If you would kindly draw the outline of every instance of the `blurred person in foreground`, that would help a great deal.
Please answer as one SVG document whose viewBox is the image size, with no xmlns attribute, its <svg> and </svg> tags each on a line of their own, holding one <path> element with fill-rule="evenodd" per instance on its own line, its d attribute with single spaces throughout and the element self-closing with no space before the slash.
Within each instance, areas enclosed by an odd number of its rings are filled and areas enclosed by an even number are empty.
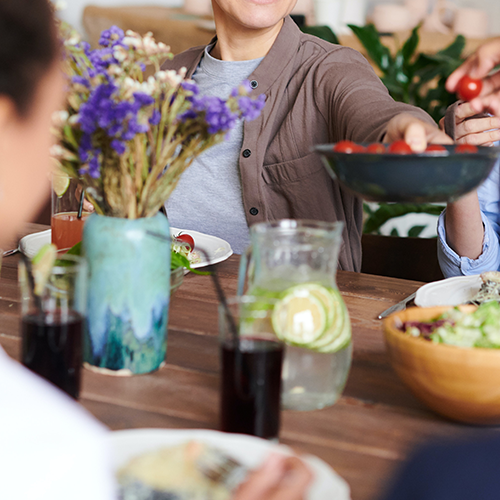
<svg viewBox="0 0 500 500">
<path fill-rule="evenodd" d="M 441 214 L 438 224 L 438 256 L 441 268 L 445 277 L 480 274 L 487 271 L 500 271 L 500 160 L 495 166 L 487 180 L 475 191 L 466 195 L 452 203 L 448 203 L 446 210 Z M 449 92 L 456 92 L 461 78 L 465 75 L 475 79 L 482 79 L 483 85 L 480 95 L 469 102 L 459 102 L 449 108 L 443 122 L 446 132 L 459 143 L 485 146 L 496 145 L 500 138 L 500 71 L 492 71 L 500 62 L 500 36 L 484 44 L 461 65 L 447 80 L 446 87 Z"/>
<path fill-rule="evenodd" d="M 298 0 L 211 0 L 217 36 L 206 46 L 195 47 L 180 54 L 164 64 L 163 69 L 187 68 L 187 77 L 195 80 L 202 95 L 226 98 L 234 87 L 247 79 L 256 94 L 266 94 L 266 104 L 259 117 L 252 121 L 237 124 L 226 141 L 201 154 L 183 175 L 165 207 L 172 226 L 195 230 L 225 238 L 237 254 L 243 253 L 249 242 L 249 226 L 258 222 L 287 218 L 329 221 L 344 220 L 343 244 L 339 257 L 339 269 L 361 271 L 362 200 L 330 178 L 319 156 L 312 151 L 313 145 L 348 140 L 356 142 L 392 142 L 403 139 L 416 151 L 424 151 L 427 142 L 452 143 L 423 110 L 393 100 L 367 60 L 355 50 L 330 43 L 302 32 L 289 15 Z"/>
<path fill-rule="evenodd" d="M 497 433 L 492 432 L 488 435 L 479 437 L 472 435 L 458 439 L 436 440 L 419 447 L 401 467 L 395 476 L 382 500 L 498 500 L 500 496 L 500 475 L 497 470 L 500 462 L 500 438 Z"/>
<path fill-rule="evenodd" d="M 116 496 L 107 429 L 64 393 L 11 359 L 0 346 L 0 500 L 113 500 Z M 49 151 L 52 141 L 50 130 L 52 114 L 63 107 L 64 81 L 59 62 L 60 56 L 52 10 L 47 0 L 0 0 L 0 247 L 12 243 L 23 224 L 35 215 L 45 200 L 50 188 L 49 177 L 51 166 Z M 272 455 L 260 470 L 253 473 L 248 482 L 242 485 L 237 495 L 236 500 L 300 500 L 312 476 L 306 466 L 297 458 Z"/>
<path fill-rule="evenodd" d="M 7 500 L 110 500 L 114 493 L 105 429 L 81 407 L 60 391 L 14 361 L 0 347 L 0 498 Z M 11 244 L 25 223 L 37 213 L 49 192 L 49 173 L 51 166 L 49 151 L 52 142 L 50 131 L 52 113 L 63 106 L 64 82 L 59 63 L 59 43 L 57 39 L 52 10 L 47 0 L 0 0 L 0 247 Z"/>
</svg>

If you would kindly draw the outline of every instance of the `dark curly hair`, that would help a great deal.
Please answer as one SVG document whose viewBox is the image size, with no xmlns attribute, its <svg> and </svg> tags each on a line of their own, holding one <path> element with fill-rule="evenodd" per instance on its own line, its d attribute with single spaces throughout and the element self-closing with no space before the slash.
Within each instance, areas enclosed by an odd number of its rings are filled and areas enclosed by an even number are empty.
<svg viewBox="0 0 500 500">
<path fill-rule="evenodd" d="M 5 95 L 12 99 L 20 116 L 28 115 L 31 103 L 37 88 L 37 83 L 54 62 L 58 55 L 59 47 L 57 39 L 52 6 L 48 0 L 0 0 L 0 94 Z"/>
</svg>

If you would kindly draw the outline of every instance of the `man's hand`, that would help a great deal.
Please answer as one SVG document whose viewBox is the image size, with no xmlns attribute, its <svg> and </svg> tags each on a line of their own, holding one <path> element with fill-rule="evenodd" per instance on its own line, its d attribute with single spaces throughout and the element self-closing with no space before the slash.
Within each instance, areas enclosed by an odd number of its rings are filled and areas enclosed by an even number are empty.
<svg viewBox="0 0 500 500">
<path fill-rule="evenodd" d="M 459 82 L 463 76 L 468 75 L 473 79 L 483 79 L 483 86 L 480 95 L 469 102 L 476 113 L 488 111 L 500 117 L 500 71 L 490 74 L 491 70 L 500 64 L 500 36 L 482 45 L 456 70 L 448 77 L 446 84 L 446 89 L 450 92 L 456 92 L 458 87 Z"/>
<path fill-rule="evenodd" d="M 418 119 L 411 114 L 403 113 L 394 117 L 389 121 L 386 134 L 383 142 L 390 143 L 400 140 L 406 141 L 414 152 L 423 152 L 429 143 L 442 144 L 453 144 L 453 140 L 436 126 Z"/>
<path fill-rule="evenodd" d="M 455 113 L 455 138 L 457 143 L 464 144 L 468 144 L 482 146 L 490 146 L 495 142 L 500 140 L 500 117 L 493 117 L 486 114 L 478 116 L 475 110 L 468 101 L 457 105 Z M 444 117 L 440 122 L 441 129 L 444 129 Z"/>
<path fill-rule="evenodd" d="M 312 473 L 306 465 L 297 457 L 272 454 L 260 468 L 251 474 L 249 478 L 239 487 L 235 495 L 233 496 L 233 500 L 302 500 L 313 477 Z"/>
</svg>

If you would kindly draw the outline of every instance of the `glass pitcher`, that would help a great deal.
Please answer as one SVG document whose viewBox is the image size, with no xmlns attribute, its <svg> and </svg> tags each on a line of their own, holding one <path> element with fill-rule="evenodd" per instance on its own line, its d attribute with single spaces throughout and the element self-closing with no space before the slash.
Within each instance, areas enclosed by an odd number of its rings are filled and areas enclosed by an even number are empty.
<svg viewBox="0 0 500 500">
<path fill-rule="evenodd" d="M 320 339 L 300 347 L 285 340 L 286 346 L 282 375 L 282 408 L 296 410 L 313 410 L 333 405 L 339 397 L 345 385 L 352 360 L 351 326 L 348 313 L 336 284 L 337 261 L 342 239 L 343 222 L 332 223 L 301 220 L 280 220 L 254 224 L 250 229 L 251 244 L 241 258 L 237 293 L 283 299 L 298 289 L 312 290 L 321 303 L 335 304 L 333 308 L 325 306 L 328 322 Z M 341 333 L 333 344 L 324 341 L 339 324 L 343 325 Z"/>
</svg>

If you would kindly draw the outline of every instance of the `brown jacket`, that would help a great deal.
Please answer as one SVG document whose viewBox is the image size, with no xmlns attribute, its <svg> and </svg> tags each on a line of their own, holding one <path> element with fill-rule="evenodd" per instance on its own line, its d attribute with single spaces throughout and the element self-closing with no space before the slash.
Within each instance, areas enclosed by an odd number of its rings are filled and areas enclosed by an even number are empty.
<svg viewBox="0 0 500 500">
<path fill-rule="evenodd" d="M 310 150 L 316 144 L 336 142 L 345 139 L 361 142 L 380 141 L 384 135 L 387 122 L 394 116 L 404 111 L 413 113 L 420 118 L 435 123 L 422 110 L 394 101 L 365 58 L 354 50 L 326 42 L 316 37 L 302 33 L 291 18 L 287 16 L 281 31 L 271 49 L 250 78 L 257 92 L 266 94 L 266 104 L 260 118 L 244 124 L 244 135 L 239 164 L 243 194 L 243 201 L 249 226 L 256 222 L 286 218 L 332 221 L 345 220 L 344 243 L 339 258 L 339 269 L 360 271 L 361 265 L 362 201 L 330 178 L 318 155 Z M 179 69 L 184 66 L 188 69 L 188 78 L 193 74 L 203 54 L 204 47 L 195 47 L 180 54 L 164 64 L 163 69 Z"/>
</svg>

